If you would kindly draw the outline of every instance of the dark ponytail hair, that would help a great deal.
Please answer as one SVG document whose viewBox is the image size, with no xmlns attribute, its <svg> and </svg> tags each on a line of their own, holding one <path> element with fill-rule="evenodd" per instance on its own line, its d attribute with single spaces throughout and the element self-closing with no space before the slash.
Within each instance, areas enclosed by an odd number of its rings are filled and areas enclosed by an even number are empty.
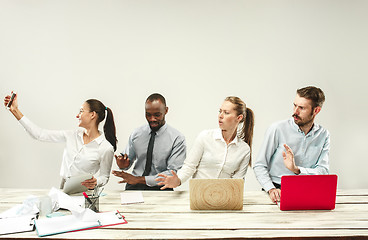
<svg viewBox="0 0 368 240">
<path fill-rule="evenodd" d="M 110 142 L 116 152 L 117 147 L 116 129 L 115 126 L 113 114 L 110 108 L 106 107 L 105 106 L 102 102 L 96 99 L 90 99 L 85 102 L 89 105 L 89 107 L 91 112 L 95 112 L 98 116 L 97 125 L 105 119 L 105 114 L 106 116 L 106 120 L 103 128 L 104 130 L 105 138 Z M 107 112 L 107 116 L 105 113 L 106 112 Z"/>
<path fill-rule="evenodd" d="M 235 106 L 235 111 L 236 111 L 238 115 L 243 115 L 243 119 L 240 121 L 244 123 L 242 127 L 238 133 L 238 136 L 246 142 L 249 146 L 251 150 L 250 155 L 250 160 L 249 164 L 251 167 L 252 143 L 253 138 L 254 120 L 254 115 L 253 111 L 249 108 L 247 108 L 245 102 L 240 99 L 240 98 L 234 96 L 230 96 L 225 99 L 225 100 L 230 102 L 234 104 Z"/>
</svg>

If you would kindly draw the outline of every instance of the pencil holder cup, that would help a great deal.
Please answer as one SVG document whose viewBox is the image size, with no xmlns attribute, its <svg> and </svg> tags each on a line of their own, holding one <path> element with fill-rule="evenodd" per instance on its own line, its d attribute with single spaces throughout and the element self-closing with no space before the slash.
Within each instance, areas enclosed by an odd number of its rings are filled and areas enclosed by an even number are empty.
<svg viewBox="0 0 368 240">
<path fill-rule="evenodd" d="M 99 196 L 88 195 L 88 199 L 85 199 L 85 208 L 88 208 L 95 212 L 99 212 Z"/>
</svg>

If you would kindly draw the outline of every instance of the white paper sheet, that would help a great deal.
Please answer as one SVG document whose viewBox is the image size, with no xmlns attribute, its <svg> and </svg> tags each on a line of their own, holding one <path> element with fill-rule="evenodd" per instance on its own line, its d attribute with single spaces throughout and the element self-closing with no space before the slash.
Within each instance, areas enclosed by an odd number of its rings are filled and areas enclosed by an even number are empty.
<svg viewBox="0 0 368 240">
<path fill-rule="evenodd" d="M 22 204 L 18 204 L 0 214 L 0 219 L 2 218 L 6 218 L 22 216 L 29 215 L 35 215 L 39 212 L 38 205 L 39 201 L 38 197 L 31 195 L 24 200 Z"/>
<path fill-rule="evenodd" d="M 72 212 L 72 214 L 83 221 L 96 221 L 97 219 L 96 213 L 94 212 L 90 209 L 86 209 L 79 205 L 80 203 L 80 197 L 76 202 L 76 199 L 66 194 L 60 190 L 55 188 L 52 188 L 49 193 L 49 195 L 53 201 L 54 202 L 55 201 L 59 207 L 60 208 L 66 209 Z"/>
<path fill-rule="evenodd" d="M 121 195 L 121 204 L 128 204 L 139 203 L 143 203 L 144 201 L 142 192 L 138 191 L 133 191 L 129 192 L 122 192 Z"/>
<path fill-rule="evenodd" d="M 46 236 L 73 231 L 85 229 L 94 227 L 99 226 L 101 225 L 99 221 L 98 220 L 94 221 L 82 221 L 79 219 L 74 215 L 70 215 L 66 216 L 51 218 L 47 218 L 36 220 L 35 223 L 37 231 L 38 236 Z"/>
<path fill-rule="evenodd" d="M 14 233 L 24 232 L 29 231 L 33 231 L 34 227 L 34 220 L 36 217 L 36 215 L 27 215 L 23 216 L 13 217 L 0 219 L 0 235 Z"/>
<path fill-rule="evenodd" d="M 44 219 L 36 220 L 35 222 L 37 233 L 40 237 L 45 236 L 53 235 L 73 231 L 84 230 L 88 230 L 88 229 L 114 225 L 127 223 L 123 216 L 117 211 L 112 211 L 110 212 L 96 213 L 98 220 L 94 221 L 82 221 L 75 216 L 71 215 L 60 217 Z"/>
</svg>

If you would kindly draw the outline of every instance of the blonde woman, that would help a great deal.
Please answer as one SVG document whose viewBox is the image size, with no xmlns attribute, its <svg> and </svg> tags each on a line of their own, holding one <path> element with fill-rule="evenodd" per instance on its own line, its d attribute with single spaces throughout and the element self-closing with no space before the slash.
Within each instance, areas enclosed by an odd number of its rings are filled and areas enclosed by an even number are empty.
<svg viewBox="0 0 368 240">
<path fill-rule="evenodd" d="M 184 162 L 182 167 L 177 174 L 171 170 L 172 176 L 162 174 L 156 179 L 162 190 L 168 188 L 176 188 L 191 177 L 196 178 L 244 178 L 251 159 L 251 151 L 254 123 L 254 112 L 249 108 L 247 108 L 245 103 L 238 97 L 230 96 L 225 99 L 219 111 L 218 120 L 219 128 L 202 131 L 197 138 L 190 153 Z M 239 127 L 240 123 L 243 126 Z"/>
</svg>

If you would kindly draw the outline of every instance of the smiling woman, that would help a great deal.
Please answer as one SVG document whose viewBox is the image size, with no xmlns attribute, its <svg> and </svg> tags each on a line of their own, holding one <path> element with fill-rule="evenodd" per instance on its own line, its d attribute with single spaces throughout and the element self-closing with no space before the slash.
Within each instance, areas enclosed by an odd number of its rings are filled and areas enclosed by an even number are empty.
<svg viewBox="0 0 368 240">
<path fill-rule="evenodd" d="M 89 174 L 94 175 L 99 171 L 99 176 L 88 179 L 80 183 L 90 189 L 95 187 L 104 185 L 108 182 L 112 164 L 113 157 L 117 142 L 115 125 L 113 115 L 111 110 L 98 100 L 94 99 L 90 99 L 84 102 L 77 116 L 79 120 L 79 129 L 68 131 L 46 130 L 37 126 L 24 116 L 18 108 L 18 97 L 16 94 L 9 108 L 10 113 L 11 112 L 30 135 L 37 140 L 51 142 L 65 142 L 66 144 L 64 151 L 62 164 L 60 174 L 63 179 L 61 186 L 62 189 L 67 177 Z M 98 128 L 99 123 L 105 119 L 104 133 L 100 132 Z M 7 95 L 4 100 L 5 107 L 9 104 L 11 97 Z"/>
</svg>

